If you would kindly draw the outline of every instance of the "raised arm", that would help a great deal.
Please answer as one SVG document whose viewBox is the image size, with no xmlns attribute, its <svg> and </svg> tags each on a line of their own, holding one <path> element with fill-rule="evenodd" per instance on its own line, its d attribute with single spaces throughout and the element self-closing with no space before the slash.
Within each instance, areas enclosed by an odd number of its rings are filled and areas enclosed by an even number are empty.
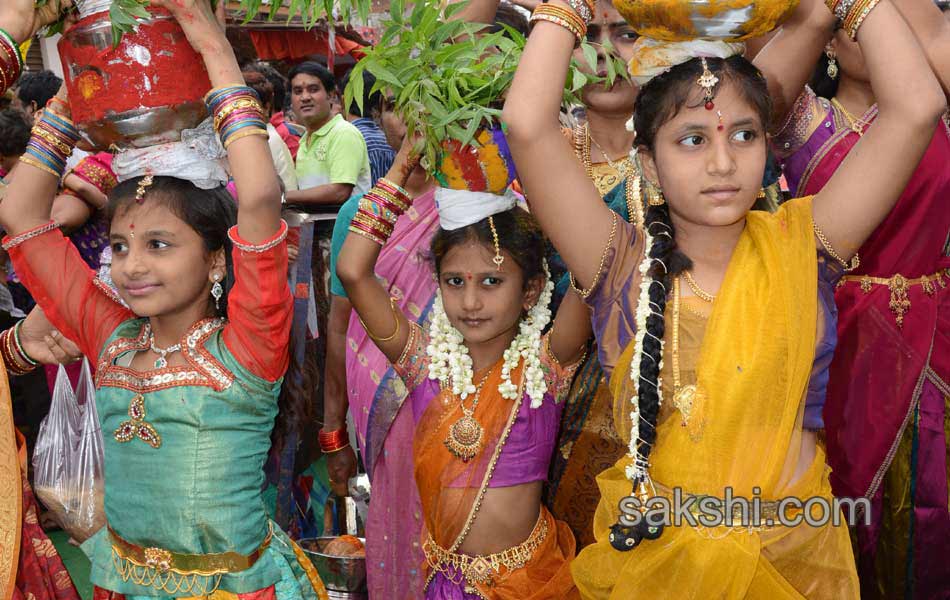
<svg viewBox="0 0 950 600">
<path fill-rule="evenodd" d="M 267 143 L 267 137 L 263 135 L 252 135 L 237 139 L 228 146 L 228 160 L 240 200 L 238 214 L 238 233 L 243 240 L 251 244 L 259 244 L 272 238 L 280 229 L 281 194 L 279 181 Z M 204 60 L 213 88 L 236 86 L 245 87 L 245 82 L 225 33 L 208 0 L 152 0 L 152 5 L 166 8 L 175 16 L 191 44 Z M 224 3 L 218 2 L 218 9 L 223 11 Z"/>
<path fill-rule="evenodd" d="M 943 89 L 946 96 L 950 99 L 950 23 L 932 0 L 892 0 L 895 6 L 910 26 L 920 43 L 926 57 Z"/>
<path fill-rule="evenodd" d="M 879 111 L 877 117 L 828 183 L 814 199 L 813 210 L 815 224 L 821 229 L 835 251 L 846 260 L 853 256 L 867 238 L 891 210 L 903 191 L 932 138 L 935 126 L 946 107 L 945 97 L 915 36 L 890 0 L 882 0 L 868 16 L 858 31 L 857 39 L 866 64 Z"/>
<path fill-rule="evenodd" d="M 592 334 L 591 317 L 590 310 L 573 291 L 569 291 L 560 305 L 555 319 L 550 338 L 550 350 L 561 365 L 567 365 L 575 362 L 582 356 L 588 340 Z"/>
<path fill-rule="evenodd" d="M 766 77 L 773 104 L 771 130 L 775 131 L 784 121 L 785 117 L 809 80 L 826 43 L 831 39 L 835 19 L 822 0 L 802 0 L 790 17 L 752 61 Z"/>
<path fill-rule="evenodd" d="M 391 301 L 388 291 L 375 276 L 375 266 L 381 249 L 380 245 L 362 234 L 357 235 L 347 235 L 337 261 L 337 274 L 353 307 L 356 311 L 370 337 L 391 363 L 396 363 L 405 348 L 409 332 L 409 321 L 401 310 Z M 411 156 L 412 140 L 405 140 L 385 179 L 403 187 L 417 159 Z M 359 219 L 359 213 L 353 220 Z"/>
<path fill-rule="evenodd" d="M 558 115 L 575 39 L 571 32 L 553 23 L 539 21 L 535 26 L 528 40 L 505 104 L 502 120 L 508 128 L 506 134 L 531 211 L 562 256 L 580 286 L 590 286 L 598 268 L 598 259 L 602 254 L 611 229 L 612 216 L 574 154 L 569 142 L 561 133 Z M 555 4 L 570 10 L 569 6 L 559 0 L 551 0 Z"/>
</svg>

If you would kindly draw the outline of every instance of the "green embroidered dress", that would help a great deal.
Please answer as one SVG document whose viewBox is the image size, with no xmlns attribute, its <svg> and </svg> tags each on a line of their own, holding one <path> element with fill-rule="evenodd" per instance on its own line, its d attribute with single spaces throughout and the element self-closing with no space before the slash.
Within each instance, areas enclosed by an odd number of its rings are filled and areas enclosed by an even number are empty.
<svg viewBox="0 0 950 600">
<path fill-rule="evenodd" d="M 326 597 L 316 573 L 284 533 L 268 520 L 261 494 L 264 481 L 263 466 L 269 449 L 282 377 L 287 365 L 292 302 L 287 279 L 286 223 L 268 243 L 254 246 L 242 242 L 232 228 L 235 283 L 229 295 L 229 320 L 207 319 L 194 324 L 179 343 L 187 366 L 167 366 L 144 372 L 134 371 L 127 366 L 135 352 L 149 350 L 150 334 L 149 320 L 136 318 L 84 264 L 76 250 L 56 229 L 41 228 L 5 241 L 19 275 L 57 328 L 79 344 L 86 356 L 97 356 L 96 400 L 105 446 L 105 511 L 109 525 L 83 544 L 92 561 L 91 581 L 99 588 L 129 596 L 183 597 L 205 595 L 217 589 L 240 595 L 274 587 L 278 599 Z M 207 575 L 207 555 L 191 569 L 162 570 L 163 551 L 187 555 L 230 554 L 238 559 L 226 572 Z M 156 560 L 143 566 L 122 551 L 122 540 L 151 552 Z"/>
</svg>

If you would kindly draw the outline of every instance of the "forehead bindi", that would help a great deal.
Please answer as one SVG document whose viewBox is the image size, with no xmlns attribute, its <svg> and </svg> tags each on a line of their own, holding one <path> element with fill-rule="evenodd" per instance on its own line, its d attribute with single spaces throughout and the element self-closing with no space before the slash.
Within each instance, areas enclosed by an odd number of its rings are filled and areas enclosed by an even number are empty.
<svg viewBox="0 0 950 600">
<path fill-rule="evenodd" d="M 126 210 L 117 212 L 113 218 L 110 229 L 112 234 L 122 234 L 134 231 L 138 235 L 143 235 L 149 231 L 161 231 L 178 236 L 186 236 L 188 231 L 198 235 L 192 228 L 164 205 L 156 203 L 149 204 L 146 198 L 146 203 L 141 205 L 133 203 Z"/>
</svg>

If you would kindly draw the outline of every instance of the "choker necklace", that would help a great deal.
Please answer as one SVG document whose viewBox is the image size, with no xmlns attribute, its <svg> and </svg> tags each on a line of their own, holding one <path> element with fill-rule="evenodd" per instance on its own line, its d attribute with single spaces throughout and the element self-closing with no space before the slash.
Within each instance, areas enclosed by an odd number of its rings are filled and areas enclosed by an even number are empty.
<svg viewBox="0 0 950 600">
<path fill-rule="evenodd" d="M 490 369 L 478 385 L 474 394 L 475 398 L 470 409 L 466 407 L 463 399 L 459 399 L 460 408 L 463 414 L 450 428 L 444 443 L 452 454 L 466 463 L 477 455 L 481 448 L 484 433 L 483 427 L 473 415 L 479 402 L 481 390 L 491 373 Z"/>
<path fill-rule="evenodd" d="M 149 346 L 151 351 L 161 356 L 154 362 L 154 367 L 157 369 L 161 369 L 168 366 L 167 356 L 168 354 L 180 351 L 181 347 L 180 342 L 166 348 L 158 348 L 155 344 L 155 337 L 153 332 L 149 338 Z"/>
</svg>

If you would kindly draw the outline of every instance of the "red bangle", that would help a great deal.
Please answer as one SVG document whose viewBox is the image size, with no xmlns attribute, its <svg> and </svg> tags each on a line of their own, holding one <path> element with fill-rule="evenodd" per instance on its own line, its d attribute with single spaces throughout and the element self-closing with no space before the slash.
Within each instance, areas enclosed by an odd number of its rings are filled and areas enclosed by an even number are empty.
<svg viewBox="0 0 950 600">
<path fill-rule="evenodd" d="M 346 428 L 345 427 L 328 432 L 321 430 L 318 433 L 318 439 L 321 451 L 325 453 L 334 452 L 344 448 L 349 444 L 349 437 Z"/>
</svg>

